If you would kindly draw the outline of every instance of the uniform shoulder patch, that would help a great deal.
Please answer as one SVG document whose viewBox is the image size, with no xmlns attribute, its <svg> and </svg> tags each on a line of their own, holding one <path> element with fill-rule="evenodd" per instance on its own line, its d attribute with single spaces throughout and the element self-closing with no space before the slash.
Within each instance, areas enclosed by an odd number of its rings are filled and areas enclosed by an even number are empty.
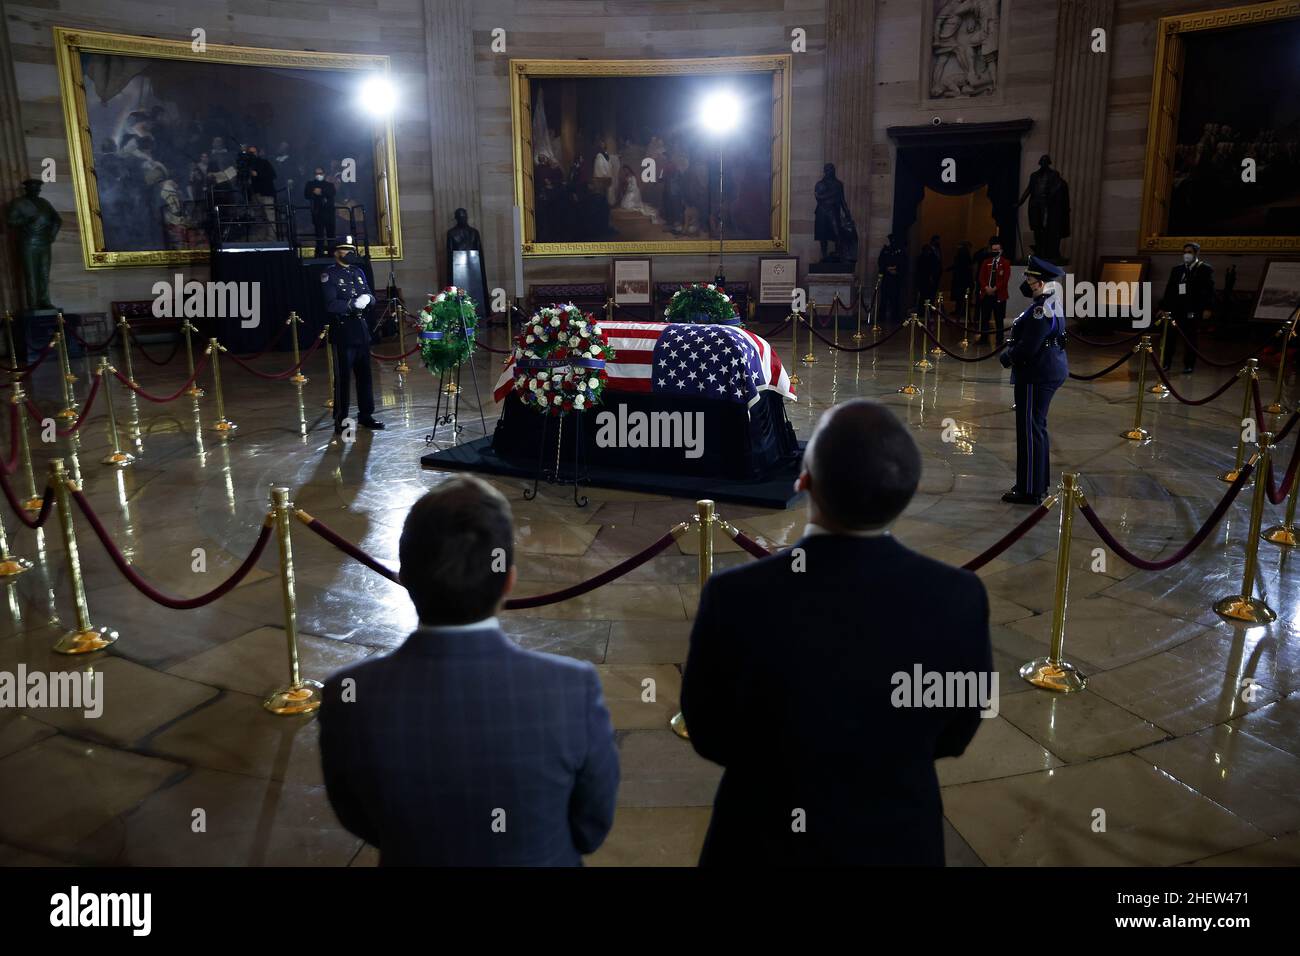
<svg viewBox="0 0 1300 956">
<path fill-rule="evenodd" d="M 328 283 L 330 278 L 328 270 L 324 270 L 321 275 L 321 283 Z"/>
<path fill-rule="evenodd" d="M 1042 318 L 1044 314 L 1043 306 L 1035 306 L 1033 310 L 1033 316 L 1036 318 Z"/>
</svg>

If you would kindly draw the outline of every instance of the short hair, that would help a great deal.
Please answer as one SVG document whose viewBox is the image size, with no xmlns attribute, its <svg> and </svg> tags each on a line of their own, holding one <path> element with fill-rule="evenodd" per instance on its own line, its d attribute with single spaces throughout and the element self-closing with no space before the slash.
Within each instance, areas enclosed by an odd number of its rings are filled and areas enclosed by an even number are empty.
<svg viewBox="0 0 1300 956">
<path fill-rule="evenodd" d="M 995 235 L 989 238 L 989 247 L 995 244 L 1002 245 L 1002 241 L 1000 236 Z"/>
<path fill-rule="evenodd" d="M 833 407 L 819 420 L 805 453 L 805 465 L 811 478 L 810 494 L 824 516 L 844 530 L 866 530 L 884 527 L 898 517 L 912 499 L 920 480 L 921 464 L 919 449 L 907 428 L 883 403 L 857 398 Z"/>
<path fill-rule="evenodd" d="M 504 592 L 508 570 L 513 566 L 513 526 L 510 506 L 505 497 L 488 483 L 472 475 L 455 475 L 426 494 L 413 505 L 404 522 L 399 544 L 400 580 L 408 591 L 422 624 L 451 625 L 472 623 L 490 616 L 496 609 Z"/>
<path fill-rule="evenodd" d="M 1201 246 L 1198 242 L 1193 241 L 1189 241 L 1184 244 L 1184 249 L 1188 248 L 1188 247 L 1192 248 L 1195 253 L 1199 254 Z"/>
</svg>

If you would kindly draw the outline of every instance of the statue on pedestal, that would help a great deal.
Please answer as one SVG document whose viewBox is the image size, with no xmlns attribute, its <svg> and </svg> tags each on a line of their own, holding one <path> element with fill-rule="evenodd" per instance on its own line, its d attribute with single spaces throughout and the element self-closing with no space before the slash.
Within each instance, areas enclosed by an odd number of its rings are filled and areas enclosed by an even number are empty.
<svg viewBox="0 0 1300 956">
<path fill-rule="evenodd" d="M 7 220 L 9 226 L 15 229 L 19 241 L 20 257 L 29 309 L 52 309 L 49 293 L 51 247 L 62 225 L 62 219 L 49 201 L 40 196 L 42 181 L 28 178 L 22 182 L 25 194 L 12 202 L 8 207 Z"/>
<path fill-rule="evenodd" d="M 446 269 L 447 283 L 465 288 L 474 299 L 482 315 L 487 315 L 489 305 L 485 301 L 488 289 L 481 236 L 477 229 L 469 225 L 467 211 L 463 208 L 457 208 L 454 214 L 456 224 L 446 233 Z M 454 266 L 456 252 L 474 252 L 478 255 L 467 257 L 471 262 L 477 258 L 477 267 L 472 277 L 460 276 L 458 281 L 457 271 Z M 477 279 L 478 287 L 474 287 L 474 279 Z"/>
<path fill-rule="evenodd" d="M 855 226 L 846 202 L 843 184 L 836 177 L 834 164 L 828 163 L 824 165 L 824 174 L 815 187 L 816 206 L 814 228 L 814 238 L 820 243 L 822 269 L 816 271 L 827 271 L 830 264 L 835 263 L 835 272 L 852 272 L 856 261 L 858 240 Z M 833 244 L 833 248 L 828 256 L 827 243 Z"/>
<path fill-rule="evenodd" d="M 1018 201 L 1017 207 L 1029 200 L 1029 225 L 1034 234 L 1033 250 L 1035 255 L 1058 265 L 1065 264 L 1067 260 L 1061 259 L 1060 240 L 1070 237 L 1070 211 L 1068 185 L 1059 172 L 1052 168 L 1050 157 L 1044 154 L 1039 161 L 1039 169 L 1030 175 L 1027 187 Z"/>
</svg>

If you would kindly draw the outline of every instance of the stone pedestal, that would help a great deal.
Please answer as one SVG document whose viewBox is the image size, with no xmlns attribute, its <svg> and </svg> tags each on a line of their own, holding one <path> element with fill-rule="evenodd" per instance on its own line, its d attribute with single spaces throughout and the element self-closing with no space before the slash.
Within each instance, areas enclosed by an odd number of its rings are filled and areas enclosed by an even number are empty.
<svg viewBox="0 0 1300 956">
<path fill-rule="evenodd" d="M 839 314 L 841 328 L 849 327 L 856 301 L 854 285 L 856 280 L 853 272 L 838 272 L 834 273 L 810 271 L 806 281 L 809 300 L 817 303 L 819 316 L 825 321 L 837 293 L 841 306 Z"/>
</svg>

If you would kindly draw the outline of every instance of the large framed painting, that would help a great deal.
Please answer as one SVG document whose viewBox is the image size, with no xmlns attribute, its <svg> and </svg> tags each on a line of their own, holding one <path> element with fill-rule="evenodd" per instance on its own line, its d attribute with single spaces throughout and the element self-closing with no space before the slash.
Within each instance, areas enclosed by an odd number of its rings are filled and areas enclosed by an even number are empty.
<svg viewBox="0 0 1300 956">
<path fill-rule="evenodd" d="M 510 67 L 516 203 L 522 210 L 522 253 L 526 256 L 619 255 L 709 252 L 724 242 L 726 252 L 781 252 L 788 248 L 791 56 L 787 54 L 690 60 L 511 60 Z M 703 104 L 722 100 L 729 107 L 710 122 Z"/>
<path fill-rule="evenodd" d="M 402 249 L 393 118 L 367 113 L 359 95 L 367 82 L 390 73 L 387 56 L 322 53 L 215 45 L 55 28 L 55 43 L 85 265 L 89 269 L 196 262 L 208 259 L 207 213 L 215 204 L 243 202 L 238 158 L 242 147 L 254 144 L 275 169 L 278 201 L 306 207 L 304 191 L 317 166 L 335 186 L 336 233 L 345 234 L 361 221 L 374 257 L 401 258 Z"/>
<path fill-rule="evenodd" d="M 1282 93 L 1300 88 L 1300 0 L 1277 0 L 1160 19 L 1157 29 L 1155 70 L 1148 126 L 1139 252 L 1178 252 L 1187 241 L 1196 240 L 1205 252 L 1300 252 L 1300 98 Z"/>
</svg>

